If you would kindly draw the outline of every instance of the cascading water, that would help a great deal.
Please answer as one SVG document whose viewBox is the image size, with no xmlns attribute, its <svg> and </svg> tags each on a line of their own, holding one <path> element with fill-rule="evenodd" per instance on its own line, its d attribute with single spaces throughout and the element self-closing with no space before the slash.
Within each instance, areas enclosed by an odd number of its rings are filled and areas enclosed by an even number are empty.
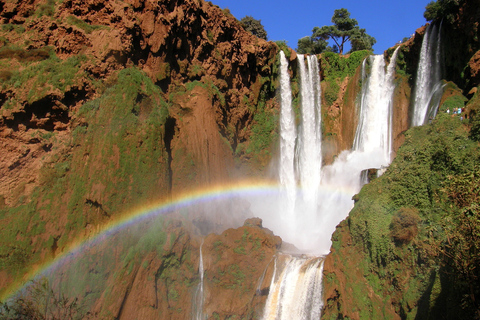
<svg viewBox="0 0 480 320">
<path fill-rule="evenodd" d="M 441 81 L 442 72 L 441 35 L 441 23 L 439 27 L 435 24 L 430 24 L 427 28 L 423 39 L 418 67 L 414 93 L 414 98 L 412 126 L 419 126 L 425 124 L 431 119 L 435 117 L 440 100 L 438 98 L 443 92 L 444 86 Z"/>
<path fill-rule="evenodd" d="M 273 279 L 269 295 L 267 300 L 263 319 L 284 319 L 288 320 L 293 319 L 319 319 L 323 305 L 321 281 L 323 270 L 323 258 L 304 258 L 285 256 L 286 261 L 283 270 L 275 280 L 275 278 L 278 273 L 276 263 Z"/>
<path fill-rule="evenodd" d="M 304 60 L 304 56 L 299 54 L 297 58 L 300 72 L 302 124 L 299 137 L 299 154 L 297 162 L 299 180 L 303 191 L 303 195 L 305 202 L 311 204 L 312 208 L 315 208 L 318 195 L 318 188 L 320 184 L 320 176 L 322 160 L 321 151 L 321 102 L 320 82 L 318 66 L 318 61 L 316 56 L 308 56 L 306 59 L 309 67 L 307 71 Z"/>
<path fill-rule="evenodd" d="M 298 55 L 298 66 L 301 88 L 301 112 L 302 118 L 297 131 L 292 104 L 292 99 L 288 69 L 288 63 L 282 51 L 281 56 L 281 95 L 279 180 L 286 193 L 279 202 L 278 214 L 274 220 L 264 219 L 265 224 L 277 232 L 287 242 L 293 243 L 303 252 L 318 254 L 327 254 L 330 247 L 330 236 L 339 222 L 346 217 L 353 204 L 352 196 L 360 190 L 361 184 L 359 176 L 361 171 L 370 168 L 380 168 L 388 165 L 391 161 L 392 143 L 392 99 L 394 88 L 395 63 L 398 52 L 397 47 L 387 68 L 383 56 L 371 56 L 363 65 L 364 82 L 359 108 L 359 120 L 353 149 L 342 153 L 333 164 L 322 168 L 321 145 L 320 82 L 317 57 Z"/>
<path fill-rule="evenodd" d="M 283 202 L 286 213 L 285 215 L 289 220 L 293 220 L 295 201 L 296 184 L 294 168 L 295 144 L 296 137 L 295 116 L 292 107 L 292 99 L 290 83 L 290 78 L 288 72 L 288 62 L 283 51 L 280 51 L 280 58 L 281 71 L 280 80 L 281 84 L 280 89 L 281 102 L 280 121 L 280 150 L 279 177 L 280 183 L 285 189 L 287 196 Z M 291 221 L 284 221 L 284 223 L 288 223 Z"/>
<path fill-rule="evenodd" d="M 303 55 L 298 55 L 299 70 L 301 86 L 301 103 L 302 121 L 297 139 L 295 126 L 285 126 L 281 118 L 281 138 L 288 136 L 290 143 L 297 143 L 296 147 L 297 153 L 294 158 L 281 154 L 279 173 L 281 183 L 287 190 L 292 185 L 285 185 L 282 176 L 286 171 L 290 172 L 303 192 L 291 192 L 296 196 L 293 206 L 295 222 L 279 229 L 273 228 L 284 240 L 294 243 L 301 251 L 321 255 L 329 253 L 331 242 L 330 237 L 338 223 L 346 217 L 353 205 L 352 196 L 360 190 L 362 183 L 360 176 L 362 171 L 369 168 L 380 168 L 390 163 L 392 150 L 392 114 L 395 68 L 398 51 L 397 47 L 386 70 L 383 56 L 373 56 L 363 63 L 363 84 L 359 107 L 359 122 L 352 150 L 342 152 L 333 164 L 321 168 L 320 100 L 314 97 L 320 94 L 318 64 L 316 57 L 307 57 L 308 73 L 305 67 L 305 59 Z M 277 271 L 277 261 L 264 313 L 264 319 L 319 319 L 323 302 L 321 296 L 323 258 L 288 257 L 281 272 Z M 281 117 L 285 114 L 294 117 L 291 108 L 291 92 L 285 92 L 283 85 L 286 79 L 282 78 Z M 288 76 L 287 70 L 288 64 L 281 64 L 281 77 Z M 292 162 L 296 163 L 296 172 L 291 170 Z M 287 214 L 281 207 L 278 214 L 283 215 Z M 288 170 L 281 167 L 288 164 Z M 370 72 L 366 72 L 368 64 Z"/>
<path fill-rule="evenodd" d="M 365 84 L 362 89 L 359 117 L 359 122 L 354 140 L 353 151 L 379 154 L 380 165 L 387 165 L 391 162 L 392 142 L 392 124 L 393 104 L 392 97 L 394 89 L 395 63 L 390 64 L 385 73 L 385 62 L 383 56 L 379 55 L 369 57 L 371 68 L 370 75 L 367 77 L 366 69 L 367 65 L 365 60 L 362 66 L 362 72 L 363 80 Z M 398 46 L 390 60 L 396 61 L 399 48 Z"/>
<path fill-rule="evenodd" d="M 286 194 L 279 202 L 279 218 L 270 223 L 274 230 L 283 229 L 282 236 L 286 241 L 294 243 L 303 250 L 308 250 L 313 240 L 307 235 L 302 237 L 304 229 L 318 223 L 317 217 L 318 193 L 321 175 L 321 141 L 320 80 L 318 66 L 318 60 L 316 56 L 305 57 L 298 54 L 298 64 L 300 76 L 301 102 L 301 122 L 297 130 L 292 104 L 292 97 L 290 83 L 290 77 L 288 73 L 288 62 L 281 51 L 280 66 L 281 64 L 280 77 L 281 86 L 280 137 L 279 181 Z M 302 212 L 302 219 L 299 219 L 298 212 Z"/>
<path fill-rule="evenodd" d="M 204 298 L 204 275 L 203 256 L 202 251 L 203 241 L 200 247 L 199 266 L 199 271 L 200 281 L 197 287 L 195 297 L 193 315 L 193 320 L 201 320 L 205 319 L 204 312 L 203 314 Z"/>
</svg>

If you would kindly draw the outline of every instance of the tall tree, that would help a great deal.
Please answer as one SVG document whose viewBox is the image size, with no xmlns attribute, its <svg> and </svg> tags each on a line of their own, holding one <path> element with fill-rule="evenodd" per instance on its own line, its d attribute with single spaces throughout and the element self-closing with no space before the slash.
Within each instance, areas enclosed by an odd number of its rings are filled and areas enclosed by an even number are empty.
<svg viewBox="0 0 480 320">
<path fill-rule="evenodd" d="M 257 20 L 255 19 L 251 16 L 246 16 L 240 20 L 241 25 L 242 25 L 245 30 L 250 32 L 254 35 L 262 39 L 267 40 L 267 33 L 264 28 L 265 27 L 261 24 L 261 20 Z"/>
<path fill-rule="evenodd" d="M 335 10 L 331 21 L 335 24 L 330 26 L 316 27 L 313 30 L 313 38 L 318 39 L 329 40 L 329 39 L 333 40 L 340 54 L 343 54 L 344 46 L 347 41 L 350 41 L 352 45 L 352 51 L 367 49 L 372 49 L 372 45 L 376 43 L 376 39 L 366 33 L 365 29 L 360 29 L 356 19 L 350 18 L 350 14 L 347 9 L 343 8 Z"/>
</svg>

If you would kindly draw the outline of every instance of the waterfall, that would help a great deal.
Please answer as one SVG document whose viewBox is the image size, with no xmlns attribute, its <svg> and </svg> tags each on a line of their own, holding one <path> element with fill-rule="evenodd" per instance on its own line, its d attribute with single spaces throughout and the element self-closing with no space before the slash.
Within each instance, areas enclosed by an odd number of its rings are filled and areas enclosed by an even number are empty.
<svg viewBox="0 0 480 320">
<path fill-rule="evenodd" d="M 362 76 L 363 84 L 360 102 L 357 108 L 359 112 L 359 120 L 352 150 L 342 152 L 332 164 L 322 168 L 321 148 L 320 95 L 320 83 L 317 57 L 306 57 L 307 66 L 303 55 L 298 55 L 302 118 L 297 135 L 294 123 L 290 87 L 284 77 L 288 77 L 287 64 L 281 63 L 281 151 L 279 167 L 280 182 L 285 189 L 296 186 L 295 181 L 301 189 L 301 193 L 293 191 L 289 194 L 294 196 L 294 203 L 287 210 L 282 200 L 277 212 L 281 219 L 264 220 L 266 226 L 270 227 L 287 242 L 291 242 L 302 251 L 321 255 L 329 253 L 331 242 L 330 238 L 339 222 L 345 218 L 353 206 L 352 196 L 360 191 L 362 184 L 360 177 L 362 171 L 369 168 L 380 168 L 390 164 L 392 149 L 392 125 L 394 84 L 396 60 L 399 48 L 394 51 L 388 68 L 382 55 L 368 57 L 362 64 Z M 283 265 L 275 260 L 275 268 L 264 312 L 263 319 L 317 319 L 321 316 L 323 257 L 312 258 L 285 256 Z M 281 224 L 284 215 L 288 215 L 293 223 Z M 295 150 L 296 154 L 286 155 L 287 145 L 290 151 Z M 286 173 L 290 174 L 286 180 Z"/>
<path fill-rule="evenodd" d="M 280 122 L 280 151 L 279 176 L 280 184 L 285 188 L 287 197 L 284 204 L 287 217 L 292 218 L 294 213 L 296 186 L 294 167 L 295 143 L 296 138 L 295 117 L 292 107 L 292 99 L 290 83 L 290 77 L 288 73 L 288 62 L 283 51 L 280 51 L 280 93 L 281 99 Z"/>
<path fill-rule="evenodd" d="M 430 24 L 427 28 L 423 39 L 418 67 L 413 100 L 413 111 L 412 126 L 419 126 L 427 123 L 429 119 L 433 118 L 436 114 L 440 100 L 438 96 L 442 94 L 444 87 L 441 82 L 442 57 L 441 50 L 441 23 L 439 27 L 435 24 Z"/>
<path fill-rule="evenodd" d="M 292 97 L 290 83 L 290 77 L 288 73 L 288 63 L 282 51 L 280 57 L 280 90 L 281 100 L 280 123 L 280 146 L 279 181 L 286 194 L 279 202 L 280 221 L 273 222 L 281 229 L 286 229 L 282 237 L 289 242 L 294 242 L 304 249 L 311 244 L 311 238 L 306 234 L 302 237 L 302 230 L 316 224 L 317 220 L 318 191 L 320 184 L 322 159 L 321 154 L 321 107 L 320 80 L 318 64 L 318 60 L 316 56 L 297 55 L 300 79 L 301 115 L 301 121 L 297 130 L 292 104 Z M 303 213 L 299 217 L 298 212 Z"/>
<path fill-rule="evenodd" d="M 308 64 L 308 71 L 305 65 L 304 56 L 299 54 L 298 57 L 298 64 L 300 72 L 301 100 L 302 122 L 301 132 L 299 136 L 299 155 L 297 163 L 300 183 L 303 190 L 303 195 L 305 202 L 311 204 L 315 208 L 320 182 L 320 175 L 322 159 L 321 154 L 321 127 L 320 82 L 318 66 L 318 61 L 316 56 L 308 56 L 306 60 Z"/>
<path fill-rule="evenodd" d="M 203 312 L 204 300 L 204 276 L 203 255 L 202 253 L 203 241 L 200 247 L 199 266 L 199 271 L 200 281 L 198 285 L 196 290 L 195 297 L 193 315 L 193 320 L 201 320 L 205 319 Z"/>
<path fill-rule="evenodd" d="M 323 258 L 310 258 L 286 256 L 285 265 L 276 282 L 272 282 L 269 295 L 266 304 L 263 319 L 306 319 L 319 319 L 323 305 L 321 284 L 323 269 Z M 274 278 L 277 273 L 277 262 L 275 265 Z"/>
<path fill-rule="evenodd" d="M 279 180 L 287 194 L 280 199 L 276 217 L 270 221 L 268 217 L 263 220 L 287 242 L 293 243 L 303 252 L 327 254 L 330 248 L 330 236 L 339 222 L 346 217 L 353 205 L 352 196 L 359 191 L 362 185 L 360 174 L 363 169 L 387 167 L 391 160 L 392 146 L 392 100 L 394 89 L 395 66 L 399 48 L 397 48 L 391 58 L 391 62 L 387 68 L 383 55 L 371 56 L 362 65 L 363 82 L 360 103 L 357 107 L 359 111 L 359 121 L 352 150 L 341 153 L 334 163 L 322 169 L 321 142 L 320 81 L 317 57 L 297 54 L 300 83 L 301 109 L 302 118 L 297 131 L 292 106 L 292 99 L 287 61 L 281 52 L 281 99 Z"/>
<path fill-rule="evenodd" d="M 393 100 L 395 68 L 395 63 L 398 53 L 399 47 L 397 47 L 392 56 L 390 63 L 385 73 L 385 61 L 383 55 L 376 55 L 368 57 L 370 64 L 370 73 L 368 76 L 366 70 L 367 64 L 366 59 L 362 65 L 362 79 L 364 83 L 361 96 L 359 110 L 359 121 L 354 140 L 353 151 L 375 153 L 379 155 L 380 165 L 388 165 L 391 160 L 392 146 L 392 130 Z"/>
</svg>

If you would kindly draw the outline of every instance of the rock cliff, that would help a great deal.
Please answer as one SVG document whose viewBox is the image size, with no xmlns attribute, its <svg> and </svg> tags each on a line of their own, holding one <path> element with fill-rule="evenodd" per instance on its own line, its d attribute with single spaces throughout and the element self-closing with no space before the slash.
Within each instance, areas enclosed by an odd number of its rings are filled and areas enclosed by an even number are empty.
<svg viewBox="0 0 480 320">
<path fill-rule="evenodd" d="M 273 123 L 277 109 L 275 99 L 275 64 L 278 47 L 246 32 L 236 19 L 216 6 L 203 1 L 38 1 L 0 1 L 1 32 L 0 65 L 1 88 L 0 93 L 0 220 L 8 229 L 2 229 L 0 285 L 3 289 L 34 265 L 53 258 L 64 250 L 75 239 L 96 234 L 99 226 L 116 219 L 141 204 L 168 200 L 180 193 L 197 188 L 231 181 L 233 177 L 264 174 L 264 167 L 269 163 L 272 142 L 275 137 L 275 125 L 268 131 L 258 129 L 267 121 Z"/>
</svg>

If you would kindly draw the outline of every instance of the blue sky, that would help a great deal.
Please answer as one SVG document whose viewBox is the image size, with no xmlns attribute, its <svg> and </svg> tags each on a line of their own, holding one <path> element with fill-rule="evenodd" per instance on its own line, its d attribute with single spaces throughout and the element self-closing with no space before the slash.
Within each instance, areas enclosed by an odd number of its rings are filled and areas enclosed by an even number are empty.
<svg viewBox="0 0 480 320">
<path fill-rule="evenodd" d="M 351 17 L 357 20 L 361 28 L 365 28 L 367 33 L 376 38 L 377 42 L 373 47 L 375 53 L 379 54 L 404 38 L 413 34 L 415 30 L 427 23 L 423 16 L 426 5 L 432 0 L 316 0 L 300 0 L 296 1 L 276 0 L 211 0 L 211 2 L 223 9 L 228 7 L 232 14 L 239 20 L 248 14 L 261 22 L 267 31 L 269 41 L 286 40 L 288 45 L 294 49 L 296 48 L 298 39 L 312 34 L 312 29 L 316 26 L 332 25 L 331 20 L 335 9 L 345 8 L 351 13 Z"/>
</svg>

